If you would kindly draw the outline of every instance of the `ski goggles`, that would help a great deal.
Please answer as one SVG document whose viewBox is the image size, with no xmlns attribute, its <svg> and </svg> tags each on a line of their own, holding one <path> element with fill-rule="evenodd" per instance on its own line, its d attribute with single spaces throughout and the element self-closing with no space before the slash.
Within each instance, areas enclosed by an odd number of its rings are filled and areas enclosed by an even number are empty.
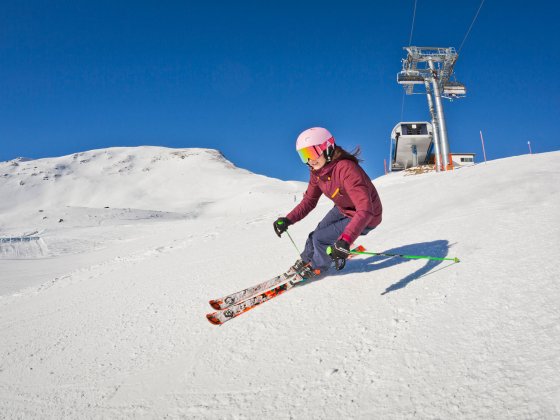
<svg viewBox="0 0 560 420">
<path fill-rule="evenodd" d="M 303 163 L 307 164 L 309 160 L 317 160 L 329 146 L 334 146 L 334 138 L 331 138 L 319 145 L 315 145 L 302 148 L 297 150 L 298 153 Z"/>
</svg>

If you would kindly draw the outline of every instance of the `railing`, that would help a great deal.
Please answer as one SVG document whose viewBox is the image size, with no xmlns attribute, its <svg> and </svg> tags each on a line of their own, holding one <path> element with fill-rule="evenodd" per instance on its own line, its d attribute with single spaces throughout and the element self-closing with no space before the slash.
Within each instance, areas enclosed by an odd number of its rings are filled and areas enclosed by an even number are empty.
<svg viewBox="0 0 560 420">
<path fill-rule="evenodd" d="M 28 242 L 35 241 L 40 239 L 40 237 L 3 237 L 5 238 L 0 237 L 0 243 L 13 243 Z"/>
</svg>

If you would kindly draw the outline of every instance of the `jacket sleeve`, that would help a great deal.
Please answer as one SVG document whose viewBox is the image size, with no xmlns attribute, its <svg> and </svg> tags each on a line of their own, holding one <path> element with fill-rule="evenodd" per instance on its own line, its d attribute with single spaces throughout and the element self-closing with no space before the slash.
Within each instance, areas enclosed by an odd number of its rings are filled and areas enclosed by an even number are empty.
<svg viewBox="0 0 560 420">
<path fill-rule="evenodd" d="M 308 187 L 301 202 L 286 216 L 290 221 L 290 222 L 295 223 L 301 220 L 309 214 L 316 206 L 322 194 L 322 192 L 318 185 L 317 179 L 316 179 L 311 172 Z"/>
<path fill-rule="evenodd" d="M 371 200 L 367 183 L 371 183 L 371 181 L 361 169 L 358 165 L 348 161 L 348 164 L 342 166 L 341 171 L 341 177 L 344 190 L 352 202 L 356 210 L 354 215 L 341 236 L 341 238 L 346 240 L 350 239 L 348 243 L 352 244 L 367 226 L 368 222 L 374 214 L 373 204 Z"/>
</svg>

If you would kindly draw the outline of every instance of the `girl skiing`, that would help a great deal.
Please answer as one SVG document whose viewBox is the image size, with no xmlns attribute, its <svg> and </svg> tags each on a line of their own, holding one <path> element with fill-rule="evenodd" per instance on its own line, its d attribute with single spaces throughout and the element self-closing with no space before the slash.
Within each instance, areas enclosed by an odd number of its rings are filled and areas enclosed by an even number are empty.
<svg viewBox="0 0 560 420">
<path fill-rule="evenodd" d="M 359 152 L 351 154 L 335 144 L 335 139 L 327 129 L 319 127 L 304 130 L 297 138 L 296 149 L 301 159 L 310 169 L 310 180 L 302 201 L 286 216 L 278 218 L 273 224 L 274 230 L 279 237 L 293 224 L 305 218 L 316 206 L 323 193 L 336 204 L 309 235 L 303 252 L 292 268 L 306 280 L 327 271 L 334 260 L 337 271 L 342 269 L 350 253 L 350 247 L 357 237 L 368 233 L 382 222 L 382 205 L 377 192 L 370 179 L 360 165 L 357 156 Z M 329 247 L 330 255 L 326 254 Z"/>
</svg>

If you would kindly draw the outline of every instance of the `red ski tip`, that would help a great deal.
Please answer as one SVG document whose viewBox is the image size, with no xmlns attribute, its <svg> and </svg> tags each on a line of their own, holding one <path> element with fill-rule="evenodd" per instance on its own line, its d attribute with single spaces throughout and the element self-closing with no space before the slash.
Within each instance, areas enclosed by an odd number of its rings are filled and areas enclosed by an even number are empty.
<svg viewBox="0 0 560 420">
<path fill-rule="evenodd" d="M 211 307 L 217 310 L 220 310 L 221 308 L 220 306 L 221 302 L 216 300 L 210 300 L 209 303 Z"/>
<path fill-rule="evenodd" d="M 209 322 L 215 325 L 219 325 L 222 323 L 213 315 L 215 314 L 207 314 L 206 316 Z"/>
</svg>

